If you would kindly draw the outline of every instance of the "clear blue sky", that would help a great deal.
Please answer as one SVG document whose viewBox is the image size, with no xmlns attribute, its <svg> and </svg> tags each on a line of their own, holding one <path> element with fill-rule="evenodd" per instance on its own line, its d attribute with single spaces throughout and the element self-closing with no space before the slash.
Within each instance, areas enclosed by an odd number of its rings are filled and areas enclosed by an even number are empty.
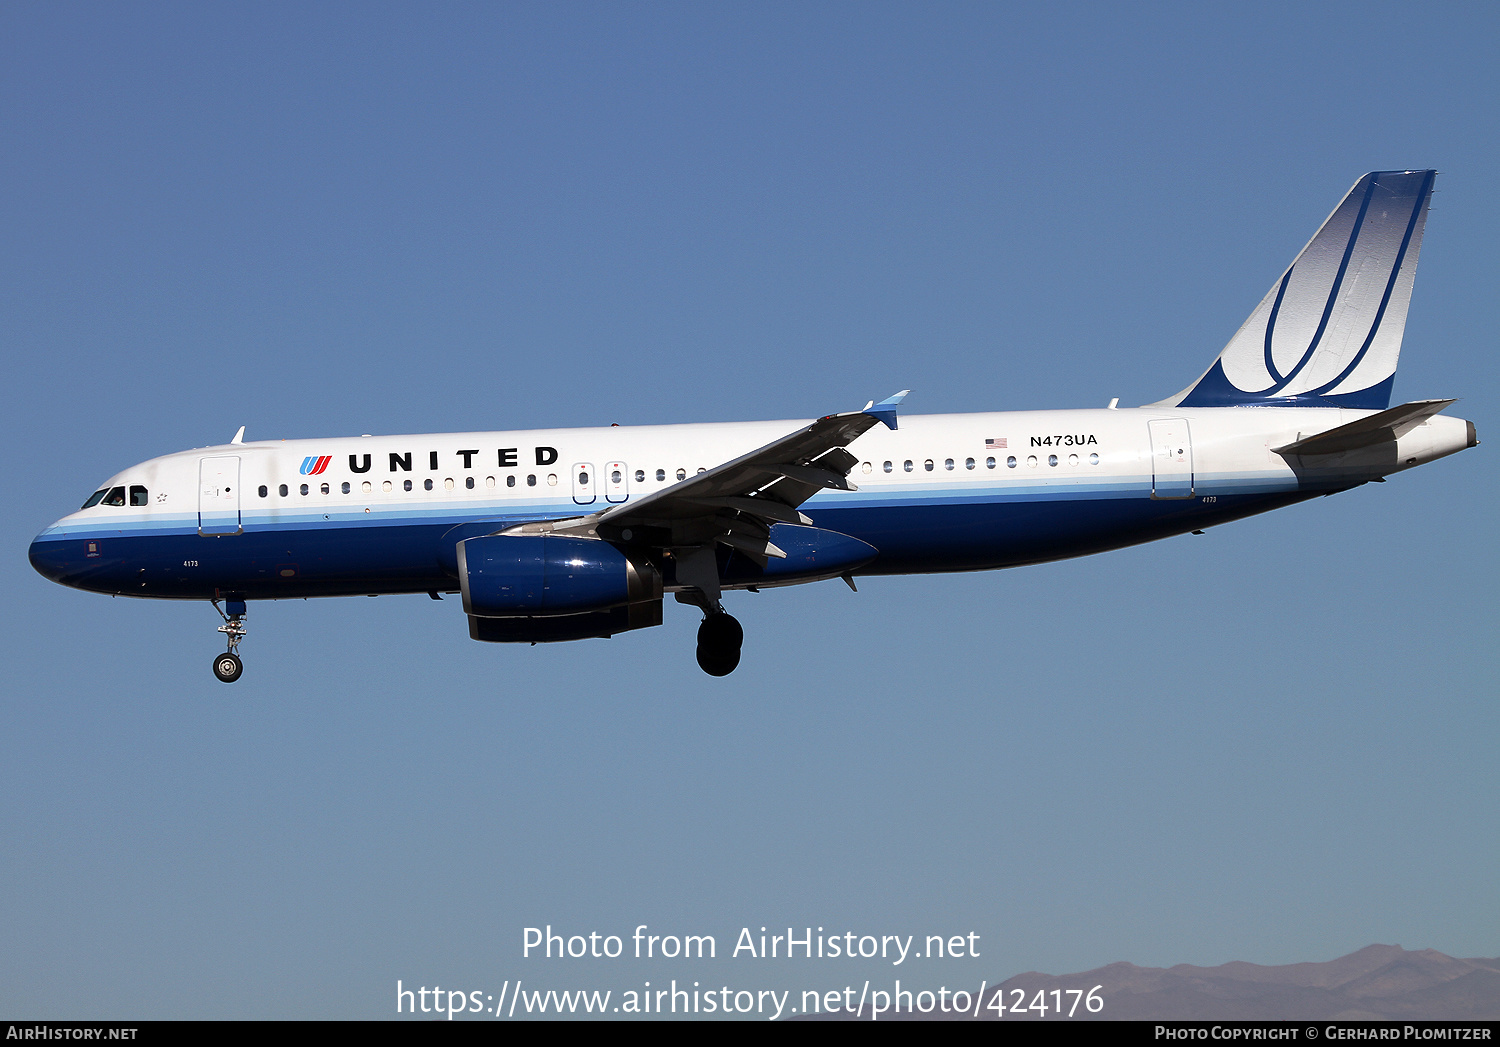
<svg viewBox="0 0 1500 1047">
<path fill-rule="evenodd" d="M 1497 602 L 1497 22 L 1493 4 L 1302 5 L 9 5 L 0 10 L 0 342 L 4 360 L 0 760 L 0 1016 L 387 1017 L 397 981 L 494 991 L 504 979 L 617 989 L 667 978 L 802 988 L 891 975 L 888 966 L 576 963 L 548 968 L 520 957 L 522 927 L 715 934 L 726 949 L 742 926 L 980 935 L 981 957 L 911 972 L 924 986 L 1104 965 L 1326 960 L 1376 941 L 1467 956 L 1500 954 Z M 389 597 L 252 606 L 245 679 L 228 689 L 208 671 L 221 642 L 210 606 L 113 600 L 52 586 L 26 564 L 28 541 L 120 467 L 248 430 L 252 438 L 819 416 L 910 386 L 913 413 L 1095 406 L 1158 400 L 1199 374 L 1360 173 L 1407 166 L 1439 168 L 1395 397 L 1456 397 L 1486 444 L 1405 476 L 1209 532 L 1079 561 L 1002 573 L 881 579 L 732 597 L 749 637 L 740 670 L 712 681 L 692 661 L 694 614 L 670 604 L 664 628 L 603 641 L 520 649 L 472 643 L 457 603 Z"/>
</svg>

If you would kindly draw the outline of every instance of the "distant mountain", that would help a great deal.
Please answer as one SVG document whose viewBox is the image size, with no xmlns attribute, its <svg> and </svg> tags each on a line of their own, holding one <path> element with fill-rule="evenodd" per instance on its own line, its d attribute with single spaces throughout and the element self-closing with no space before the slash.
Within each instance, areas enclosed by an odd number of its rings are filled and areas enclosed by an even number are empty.
<svg viewBox="0 0 1500 1047">
<path fill-rule="evenodd" d="M 1124 961 L 1081 973 L 1056 976 L 1032 972 L 1017 975 L 1002 983 L 1007 1012 L 1002 1020 L 1056 1020 L 1051 990 L 1060 989 L 1065 1010 L 1074 998 L 1066 990 L 1089 990 L 1098 985 L 1105 1004 L 1099 1013 L 1089 1014 L 1080 1004 L 1073 1020 L 1443 1020 L 1500 1019 L 1500 959 L 1457 959 L 1432 950 L 1406 951 L 1398 945 L 1372 945 L 1333 961 L 1266 966 L 1236 961 L 1213 967 L 1179 965 L 1169 968 L 1145 968 Z M 1028 1007 L 1042 990 L 1049 1010 L 1045 1015 L 1009 1013 L 1019 988 Z"/>
</svg>

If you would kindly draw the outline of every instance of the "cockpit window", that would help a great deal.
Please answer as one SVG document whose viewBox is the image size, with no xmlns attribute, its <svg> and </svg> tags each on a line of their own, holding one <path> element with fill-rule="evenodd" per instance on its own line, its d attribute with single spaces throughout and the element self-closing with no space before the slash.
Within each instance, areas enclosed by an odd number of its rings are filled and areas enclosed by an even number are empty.
<svg viewBox="0 0 1500 1047">
<path fill-rule="evenodd" d="M 144 486 L 136 485 L 132 485 L 129 489 L 129 501 L 131 506 L 144 506 L 148 505 L 148 491 Z"/>
<path fill-rule="evenodd" d="M 100 489 L 92 494 L 87 501 L 83 504 L 82 509 L 90 508 L 98 504 L 104 497 L 108 493 L 108 489 Z"/>
<path fill-rule="evenodd" d="M 102 502 L 103 505 L 110 506 L 125 506 L 125 488 L 121 486 L 109 489 Z"/>
</svg>

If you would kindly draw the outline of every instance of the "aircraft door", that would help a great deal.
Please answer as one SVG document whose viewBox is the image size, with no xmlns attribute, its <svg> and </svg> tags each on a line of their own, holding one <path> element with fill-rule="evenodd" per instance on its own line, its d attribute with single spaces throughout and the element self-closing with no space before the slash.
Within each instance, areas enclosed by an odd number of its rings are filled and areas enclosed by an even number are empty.
<svg viewBox="0 0 1500 1047">
<path fill-rule="evenodd" d="M 214 456 L 200 459 L 199 508 L 199 534 L 205 536 L 223 536 L 242 534 L 240 476 L 240 456 Z"/>
<path fill-rule="evenodd" d="M 628 472 L 624 462 L 611 462 L 606 464 L 604 476 L 606 500 L 613 503 L 622 503 L 628 499 Z"/>
<path fill-rule="evenodd" d="M 1176 499 L 1193 497 L 1194 482 L 1190 434 L 1187 420 L 1180 418 L 1152 420 L 1148 422 L 1152 452 L 1153 478 L 1152 499 Z"/>
<path fill-rule="evenodd" d="M 572 468 L 573 500 L 578 504 L 592 504 L 596 499 L 595 489 L 596 483 L 593 466 L 588 463 L 577 463 Z"/>
</svg>

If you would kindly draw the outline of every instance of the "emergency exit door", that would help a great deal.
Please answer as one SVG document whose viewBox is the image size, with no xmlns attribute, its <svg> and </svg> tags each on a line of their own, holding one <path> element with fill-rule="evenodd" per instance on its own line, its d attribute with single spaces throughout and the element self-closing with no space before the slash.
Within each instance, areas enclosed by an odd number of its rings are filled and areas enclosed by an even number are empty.
<svg viewBox="0 0 1500 1047">
<path fill-rule="evenodd" d="M 593 466 L 588 463 L 575 463 L 572 468 L 572 485 L 574 502 L 578 504 L 592 504 L 596 499 L 595 489 L 596 483 Z"/>
<path fill-rule="evenodd" d="M 606 500 L 612 503 L 624 503 L 628 497 L 628 470 L 624 462 L 611 462 L 606 464 L 604 476 Z"/>
</svg>

